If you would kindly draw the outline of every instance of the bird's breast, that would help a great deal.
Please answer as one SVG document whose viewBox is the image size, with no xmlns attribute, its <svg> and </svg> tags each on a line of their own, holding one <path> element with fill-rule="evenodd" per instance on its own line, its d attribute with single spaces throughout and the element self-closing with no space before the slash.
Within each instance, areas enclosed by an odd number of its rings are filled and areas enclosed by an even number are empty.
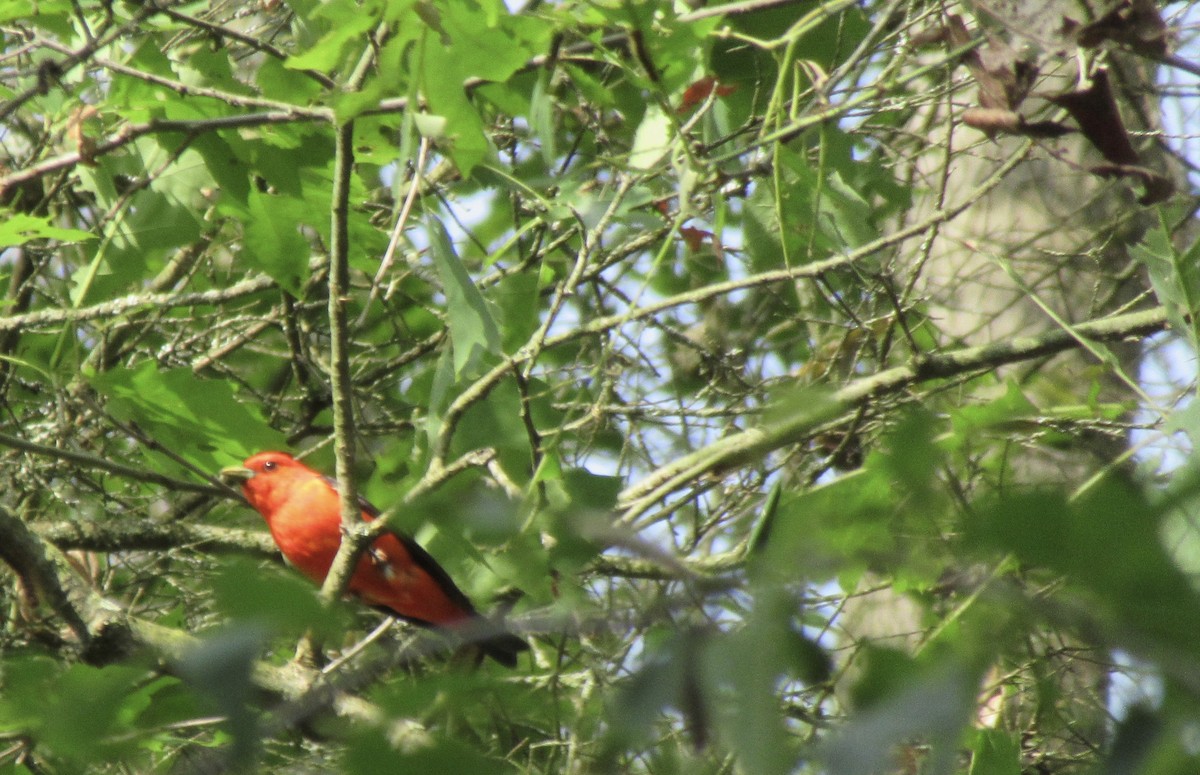
<svg viewBox="0 0 1200 775">
<path fill-rule="evenodd" d="M 288 562 L 319 582 L 323 580 L 338 550 L 341 540 L 341 526 L 338 495 L 322 479 L 316 478 L 293 488 L 291 496 L 275 508 L 267 518 L 269 529 L 282 554 Z"/>
</svg>

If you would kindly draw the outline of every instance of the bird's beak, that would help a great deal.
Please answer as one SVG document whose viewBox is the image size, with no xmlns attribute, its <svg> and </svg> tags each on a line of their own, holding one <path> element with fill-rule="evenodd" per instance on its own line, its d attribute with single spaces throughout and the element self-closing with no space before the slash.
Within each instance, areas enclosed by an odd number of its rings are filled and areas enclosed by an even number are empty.
<svg viewBox="0 0 1200 775">
<path fill-rule="evenodd" d="M 236 483 L 240 484 L 248 481 L 256 474 L 252 470 L 243 466 L 229 466 L 220 470 L 219 475 L 220 479 L 229 483 Z"/>
</svg>

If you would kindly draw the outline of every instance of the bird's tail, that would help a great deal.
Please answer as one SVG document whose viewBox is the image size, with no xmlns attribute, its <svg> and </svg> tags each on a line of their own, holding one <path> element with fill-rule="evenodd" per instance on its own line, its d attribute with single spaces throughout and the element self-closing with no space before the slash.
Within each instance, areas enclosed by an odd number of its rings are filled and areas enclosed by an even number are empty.
<svg viewBox="0 0 1200 775">
<path fill-rule="evenodd" d="M 511 668 L 516 666 L 518 656 L 521 652 L 529 650 L 529 645 L 526 641 L 510 632 L 502 631 L 479 642 L 478 645 L 483 654 L 495 660 L 505 666 Z"/>
<path fill-rule="evenodd" d="M 479 660 L 486 656 L 509 668 L 515 667 L 519 653 L 529 650 L 529 644 L 520 637 L 508 631 L 498 624 L 482 616 L 477 616 L 468 621 L 456 623 L 451 629 L 464 643 L 465 649 L 476 652 Z"/>
</svg>

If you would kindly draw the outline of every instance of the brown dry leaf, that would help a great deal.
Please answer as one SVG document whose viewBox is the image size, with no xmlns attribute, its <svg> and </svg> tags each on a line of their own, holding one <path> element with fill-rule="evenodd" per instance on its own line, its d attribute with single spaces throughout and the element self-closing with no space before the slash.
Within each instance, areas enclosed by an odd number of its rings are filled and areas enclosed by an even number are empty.
<svg viewBox="0 0 1200 775">
<path fill-rule="evenodd" d="M 80 156 L 79 162 L 86 166 L 94 167 L 98 164 L 95 159 L 96 145 L 96 139 L 99 134 L 99 112 L 93 105 L 83 105 L 74 110 L 68 120 L 66 130 L 67 137 L 75 146 Z"/>
<path fill-rule="evenodd" d="M 1051 139 L 1064 136 L 1077 130 L 1056 121 L 1049 120 L 1030 122 L 1022 118 L 1022 126 L 1020 134 L 1028 137 L 1040 139 Z"/>
<path fill-rule="evenodd" d="M 1091 85 L 1086 89 L 1047 96 L 1048 100 L 1066 109 L 1077 123 L 1085 136 L 1109 163 L 1090 168 L 1092 173 L 1100 176 L 1131 178 L 1139 181 L 1146 187 L 1138 202 L 1147 205 L 1163 201 L 1174 193 L 1174 186 L 1170 179 L 1143 166 L 1121 118 L 1106 71 L 1100 69 L 1093 75 Z"/>
<path fill-rule="evenodd" d="M 989 109 L 1016 110 L 1028 95 L 1038 75 L 1038 68 L 1033 63 L 1019 57 L 1016 51 L 1005 42 L 997 37 L 989 35 L 988 44 L 965 55 L 964 62 L 971 71 L 979 87 L 979 102 L 981 107 Z M 950 13 L 945 29 L 945 37 L 953 49 L 970 43 L 972 37 L 961 17 Z"/>
<path fill-rule="evenodd" d="M 1124 177 L 1139 180 L 1145 187 L 1144 194 L 1136 200 L 1143 205 L 1151 205 L 1168 199 L 1174 192 L 1175 188 L 1173 182 L 1165 176 L 1139 165 L 1127 165 L 1107 164 L 1092 167 L 1089 171 L 1102 177 Z"/>
<path fill-rule="evenodd" d="M 951 41 L 949 28 L 945 25 L 939 25 L 917 33 L 911 36 L 908 42 L 909 47 L 913 49 L 918 49 L 937 44 L 947 43 Z"/>
<path fill-rule="evenodd" d="M 961 119 L 965 124 L 981 131 L 992 138 L 997 134 L 1019 134 L 1023 120 L 1021 115 L 1014 111 L 998 108 L 970 108 L 963 111 Z"/>
<path fill-rule="evenodd" d="M 981 131 L 990 138 L 998 134 L 1008 134 L 1039 138 L 1056 138 L 1076 131 L 1058 122 L 1052 121 L 1029 122 L 1020 114 L 1015 111 L 996 108 L 971 108 L 963 111 L 961 119 L 965 124 Z"/>
<path fill-rule="evenodd" d="M 1075 38 L 1081 47 L 1090 48 L 1100 45 L 1104 40 L 1110 40 L 1127 46 L 1136 53 L 1156 59 L 1161 58 L 1168 53 L 1168 30 L 1159 10 L 1152 0 L 1124 0 L 1096 21 L 1079 27 Z"/>
<path fill-rule="evenodd" d="M 1047 96 L 1048 100 L 1066 109 L 1079 126 L 1084 135 L 1100 152 L 1109 163 L 1116 165 L 1135 165 L 1140 162 L 1121 117 L 1105 70 L 1097 70 L 1088 89 Z"/>
<path fill-rule="evenodd" d="M 1033 63 L 1019 58 L 1016 52 L 1002 40 L 989 36 L 989 43 L 975 53 L 976 67 L 972 68 L 979 86 L 981 106 L 1017 109 L 1028 95 L 1038 74 L 1038 69 Z"/>
<path fill-rule="evenodd" d="M 712 239 L 713 235 L 712 232 L 694 227 L 681 227 L 679 231 L 679 237 L 685 244 L 690 252 L 695 253 L 701 249 L 705 240 Z"/>
<path fill-rule="evenodd" d="M 944 38 L 952 48 L 958 48 L 971 42 L 971 36 L 966 26 L 961 17 L 957 14 L 948 14 L 946 18 L 946 24 L 943 28 L 945 36 Z"/>
</svg>

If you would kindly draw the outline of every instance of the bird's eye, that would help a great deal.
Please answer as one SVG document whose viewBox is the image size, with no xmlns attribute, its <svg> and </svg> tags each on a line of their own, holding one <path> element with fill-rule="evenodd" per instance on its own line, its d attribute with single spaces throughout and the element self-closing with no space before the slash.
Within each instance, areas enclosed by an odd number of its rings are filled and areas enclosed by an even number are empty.
<svg viewBox="0 0 1200 775">
<path fill-rule="evenodd" d="M 263 471 L 271 471 L 277 468 L 277 463 L 273 461 L 267 461 L 263 463 Z"/>
</svg>

